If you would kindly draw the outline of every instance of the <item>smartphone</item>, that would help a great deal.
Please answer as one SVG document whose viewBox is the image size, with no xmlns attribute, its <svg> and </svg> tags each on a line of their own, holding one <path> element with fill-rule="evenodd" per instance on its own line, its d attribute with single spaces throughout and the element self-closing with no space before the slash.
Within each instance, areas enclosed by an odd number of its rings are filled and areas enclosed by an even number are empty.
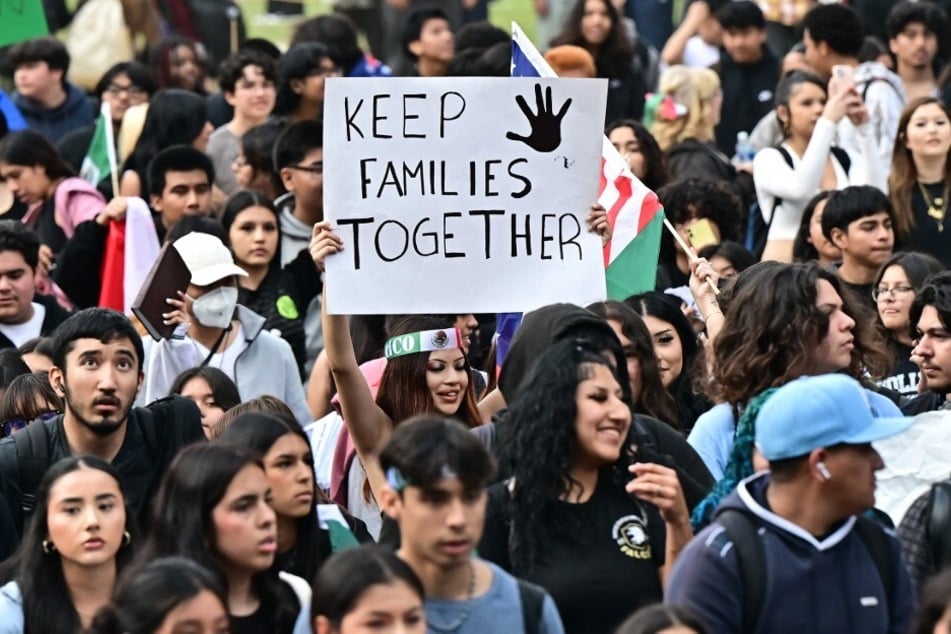
<svg viewBox="0 0 951 634">
<path fill-rule="evenodd" d="M 853 74 L 854 70 L 853 67 L 845 65 L 834 65 L 832 68 L 832 75 L 838 85 L 843 85 L 853 83 Z"/>
<path fill-rule="evenodd" d="M 687 227 L 686 232 L 690 245 L 697 251 L 708 245 L 720 243 L 711 222 L 707 219 L 703 218 L 698 220 Z"/>
</svg>

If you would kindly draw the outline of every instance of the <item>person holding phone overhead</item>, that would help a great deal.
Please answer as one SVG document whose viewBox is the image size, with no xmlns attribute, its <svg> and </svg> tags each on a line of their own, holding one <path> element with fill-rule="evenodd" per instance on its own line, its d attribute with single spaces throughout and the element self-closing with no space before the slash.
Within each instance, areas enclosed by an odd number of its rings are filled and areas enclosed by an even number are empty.
<svg viewBox="0 0 951 634">
<path fill-rule="evenodd" d="M 768 228 L 762 259 L 791 263 L 793 256 L 793 246 L 806 205 L 820 190 L 841 190 L 850 185 L 879 185 L 885 183 L 876 161 L 867 159 L 875 156 L 875 142 L 869 124 L 869 113 L 845 70 L 827 84 L 819 76 L 801 71 L 794 71 L 781 80 L 776 91 L 776 116 L 782 128 L 784 140 L 779 146 L 761 149 L 754 158 L 755 183 L 759 209 Z M 846 118 L 863 143 L 861 152 L 848 152 L 832 145 L 841 123 Z"/>
<path fill-rule="evenodd" d="M 726 184 L 707 180 L 688 179 L 663 186 L 657 193 L 667 217 L 683 238 L 693 249 L 695 253 L 706 246 L 724 241 L 737 241 L 741 239 L 740 233 L 741 201 Z M 665 231 L 662 235 L 656 284 L 656 289 L 661 291 L 689 286 L 691 254 L 685 253 L 674 237 Z"/>
</svg>

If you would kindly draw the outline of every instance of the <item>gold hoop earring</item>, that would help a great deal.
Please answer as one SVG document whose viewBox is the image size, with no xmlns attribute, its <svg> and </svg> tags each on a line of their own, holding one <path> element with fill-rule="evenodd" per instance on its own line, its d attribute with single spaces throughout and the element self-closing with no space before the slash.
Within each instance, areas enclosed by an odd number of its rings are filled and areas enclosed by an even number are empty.
<svg viewBox="0 0 951 634">
<path fill-rule="evenodd" d="M 791 131 L 791 125 L 789 119 L 785 120 L 782 120 L 782 130 L 784 137 L 789 138 Z"/>
<path fill-rule="evenodd" d="M 123 534 L 123 546 L 128 546 L 130 545 L 132 541 L 132 537 L 129 531 L 125 531 Z"/>
<path fill-rule="evenodd" d="M 55 544 L 48 540 L 42 540 L 41 545 L 42 549 L 45 554 L 51 554 L 56 551 Z"/>
</svg>

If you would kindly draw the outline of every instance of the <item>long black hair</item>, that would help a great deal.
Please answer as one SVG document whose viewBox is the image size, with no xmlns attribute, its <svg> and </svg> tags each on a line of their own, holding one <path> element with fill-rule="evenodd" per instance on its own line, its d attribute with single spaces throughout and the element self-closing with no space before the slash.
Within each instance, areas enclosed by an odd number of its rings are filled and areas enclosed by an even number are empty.
<svg viewBox="0 0 951 634">
<path fill-rule="evenodd" d="M 227 597 L 219 579 L 198 564 L 184 557 L 168 557 L 149 562 L 135 574 L 122 579 L 112 602 L 98 611 L 90 629 L 90 634 L 153 634 L 161 626 L 168 614 L 178 606 L 196 597 L 203 591 L 210 591 L 219 601 L 227 614 Z"/>
<path fill-rule="evenodd" d="M 44 137 L 35 131 L 27 129 L 13 132 L 3 137 L 0 143 L 0 162 L 28 167 L 42 166 L 48 178 L 52 181 L 77 175 L 72 168 L 66 163 L 51 143 Z"/>
<path fill-rule="evenodd" d="M 681 310 L 678 299 L 670 295 L 655 290 L 627 298 L 624 303 L 635 310 L 641 316 L 653 316 L 672 325 L 678 334 L 682 348 L 682 369 L 680 375 L 667 388 L 676 403 L 681 426 L 685 429 L 690 429 L 701 412 L 697 411 L 697 397 L 694 393 L 695 382 L 704 367 L 702 351 L 696 335 L 692 329 L 688 320 Z"/>
<path fill-rule="evenodd" d="M 664 421 L 675 427 L 679 427 L 679 420 L 672 397 L 663 386 L 650 333 L 640 316 L 630 306 L 615 300 L 590 304 L 587 309 L 609 322 L 616 321 L 625 337 L 631 341 L 631 350 L 624 350 L 625 356 L 631 355 L 636 358 L 640 366 L 641 390 L 639 397 L 633 399 L 635 411 Z"/>
<path fill-rule="evenodd" d="M 64 576 L 61 556 L 57 550 L 43 547 L 48 535 L 48 511 L 51 489 L 64 476 L 83 469 L 100 470 L 114 479 L 122 496 L 122 503 L 125 507 L 125 528 L 131 538 L 124 541 L 115 555 L 117 577 L 131 560 L 133 553 L 131 546 L 136 534 L 134 515 L 125 502 L 125 495 L 119 475 L 110 464 L 98 457 L 90 455 L 80 455 L 66 458 L 54 464 L 46 471 L 36 491 L 34 512 L 24 532 L 22 540 L 15 554 L 0 567 L 0 582 L 16 581 L 21 592 L 25 627 L 24 634 L 56 632 L 79 632 L 82 628 L 80 616 L 71 600 L 71 593 Z"/>
<path fill-rule="evenodd" d="M 299 424 L 278 417 L 263 413 L 247 413 L 236 417 L 218 438 L 218 442 L 252 450 L 264 457 L 279 439 L 289 434 L 298 436 L 309 449 L 309 439 Z M 330 541 L 319 539 L 319 522 L 316 509 L 317 496 L 315 490 L 315 480 L 312 480 L 312 499 L 310 512 L 306 515 L 296 519 L 297 531 L 297 542 L 292 546 L 290 555 L 283 558 L 283 570 L 311 581 L 330 551 Z M 313 459 L 311 455 L 309 467 L 313 470 Z"/>
<path fill-rule="evenodd" d="M 162 557 L 181 556 L 193 560 L 213 573 L 225 589 L 228 585 L 215 541 L 215 526 L 212 514 L 214 509 L 224 496 L 236 475 L 247 466 L 255 466 L 265 471 L 257 454 L 246 449 L 217 443 L 202 444 L 188 446 L 178 454 L 166 473 L 154 502 L 149 537 L 136 561 L 136 571 L 152 560 Z M 283 627 L 292 627 L 299 607 L 291 589 L 279 580 L 276 565 L 267 570 L 256 574 L 252 577 L 252 589 L 262 604 L 276 606 L 275 613 L 269 616 L 275 631 L 283 631 Z"/>
<path fill-rule="evenodd" d="M 551 523 L 556 530 L 572 530 L 557 513 L 551 513 L 552 506 L 565 495 L 579 488 L 580 484 L 572 478 L 571 471 L 575 464 L 577 443 L 575 420 L 577 412 L 576 391 L 579 384 L 590 377 L 593 366 L 600 365 L 609 369 L 621 387 L 629 407 L 629 385 L 624 389 L 627 380 L 619 378 L 619 371 L 623 365 L 617 366 L 600 350 L 581 340 L 566 339 L 556 343 L 541 356 L 519 389 L 510 407 L 504 424 L 498 427 L 499 466 L 502 477 L 514 479 L 511 494 L 512 518 L 510 556 L 515 574 L 529 570 L 535 562 L 538 554 L 540 525 Z M 630 456 L 622 452 L 618 462 L 606 468 L 608 475 L 621 481 Z M 632 424 L 624 446 L 631 447 Z"/>
<path fill-rule="evenodd" d="M 142 192 L 149 192 L 144 175 L 149 161 L 162 150 L 177 145 L 190 146 L 200 135 L 208 122 L 207 113 L 204 99 L 193 92 L 184 89 L 171 88 L 160 90 L 151 98 L 142 130 L 133 150 L 122 167 L 122 171 L 133 169 L 139 173 L 142 181 Z"/>
<path fill-rule="evenodd" d="M 561 32 L 551 41 L 551 46 L 566 45 L 579 46 L 589 51 L 595 59 L 599 78 L 621 78 L 632 68 L 635 52 L 634 46 L 625 29 L 620 13 L 611 0 L 602 0 L 611 21 L 611 28 L 605 40 L 596 50 L 585 40 L 581 30 L 581 24 L 585 11 L 586 0 L 577 0 L 564 24 Z"/>
<path fill-rule="evenodd" d="M 280 270 L 282 259 L 281 253 L 282 233 L 280 221 L 280 215 L 272 200 L 262 192 L 254 189 L 242 189 L 232 194 L 227 200 L 221 213 L 221 221 L 227 237 L 225 244 L 230 248 L 230 229 L 239 215 L 246 210 L 252 207 L 262 207 L 273 213 L 277 234 L 277 247 L 269 265 L 269 270 Z"/>
</svg>

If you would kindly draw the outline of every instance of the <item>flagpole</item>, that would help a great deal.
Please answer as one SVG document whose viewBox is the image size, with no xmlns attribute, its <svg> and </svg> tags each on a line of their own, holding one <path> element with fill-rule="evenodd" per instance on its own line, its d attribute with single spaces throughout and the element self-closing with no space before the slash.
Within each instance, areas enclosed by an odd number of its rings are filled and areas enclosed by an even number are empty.
<svg viewBox="0 0 951 634">
<path fill-rule="evenodd" d="M 112 188 L 114 197 L 119 196 L 119 179 L 117 161 L 111 114 L 111 105 L 104 100 L 101 106 L 101 115 L 105 118 L 106 149 L 109 165 Z"/>
<path fill-rule="evenodd" d="M 680 246 L 690 260 L 694 262 L 700 259 L 695 253 L 691 246 L 686 243 L 686 242 L 675 228 L 665 216 L 663 220 L 665 226 Z M 720 291 L 711 279 L 707 278 L 707 283 L 716 296 L 720 295 Z"/>
</svg>

